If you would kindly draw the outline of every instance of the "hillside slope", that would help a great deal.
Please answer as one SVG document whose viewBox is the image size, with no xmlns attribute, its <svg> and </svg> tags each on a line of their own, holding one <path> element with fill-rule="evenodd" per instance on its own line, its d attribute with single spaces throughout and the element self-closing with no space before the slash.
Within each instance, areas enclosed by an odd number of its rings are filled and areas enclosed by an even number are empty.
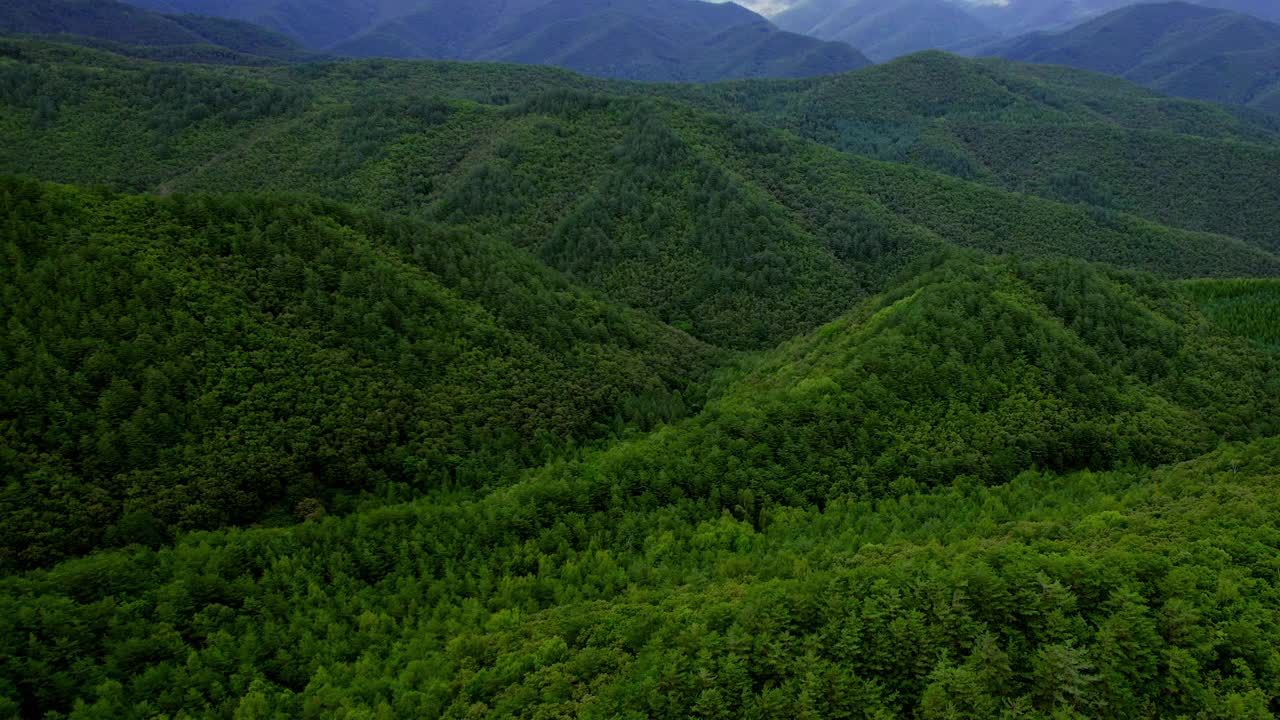
<svg viewBox="0 0 1280 720">
<path fill-rule="evenodd" d="M 745 369 L 695 418 L 573 463 L 551 466 L 477 501 L 413 503 L 282 529 L 195 535 L 167 551 L 105 553 L 0 581 L 4 698 L 28 716 L 68 710 L 105 715 L 141 712 L 355 716 L 382 708 L 405 715 L 519 717 L 532 711 L 588 717 L 774 713 L 835 717 L 873 710 L 881 717 L 988 717 L 1011 705 L 1044 716 L 1150 719 L 1202 712 L 1208 717 L 1266 718 L 1267 698 L 1280 684 L 1268 635 L 1280 610 L 1271 582 L 1276 441 L 1252 440 L 1167 469 L 1057 474 L 1040 469 L 1188 458 L 1228 437 L 1274 433 L 1277 418 L 1275 361 L 1213 329 L 1177 291 L 1152 279 L 1073 263 L 994 263 L 963 257 L 942 260 L 905 285 Z"/>
<path fill-rule="evenodd" d="M 1185 282 L 1181 287 L 1196 300 L 1204 313 L 1218 325 L 1273 351 L 1280 351 L 1280 281 L 1239 279 L 1235 280 L 1198 280 Z"/>
<path fill-rule="evenodd" d="M 787 128 L 838 149 L 914 165 L 1003 188 L 1139 214 L 1165 224 L 1238 236 L 1274 250 L 1280 247 L 1280 155 L 1276 121 L 1262 114 L 1164 97 L 1119 79 L 1058 66 L 1027 65 L 995 60 L 974 61 L 930 51 L 852 73 L 787 83 L 726 83 L 703 89 L 673 88 L 669 92 L 683 100 L 721 113 L 746 114 L 766 124 Z"/>
<path fill-rule="evenodd" d="M 683 334 L 584 292 L 512 247 L 459 232 L 291 196 L 143 199 L 7 180 L 0 183 L 4 336 L 0 346 L 0 390 L 8 400 L 0 415 L 1 462 L 12 481 L 0 493 L 0 567 L 40 564 L 105 545 L 160 542 L 176 531 L 271 520 L 351 507 L 360 496 L 392 498 L 495 485 L 576 445 L 678 417 L 698 401 L 695 385 L 713 362 L 712 350 Z"/>
<path fill-rule="evenodd" d="M 929 259 L 908 281 L 816 331 L 773 350 L 727 386 L 700 415 L 670 429 L 602 455 L 586 477 L 611 477 L 616 491 L 671 497 L 720 497 L 728 509 L 743 492 L 792 506 L 822 503 L 836 496 L 877 497 L 894 492 L 895 482 L 928 488 L 967 476 L 985 483 L 1005 482 L 1029 466 L 1062 471 L 1086 467 L 1098 469 L 1129 463 L 1155 465 L 1191 457 L 1211 449 L 1224 435 L 1235 440 L 1274 434 L 1279 427 L 1276 358 L 1214 327 L 1180 293 L 1151 277 L 1116 272 L 1074 261 L 999 262 L 965 255 Z"/>
<path fill-rule="evenodd" d="M 313 65 L 267 72 L 148 66 L 122 61 L 111 71 L 99 57 L 92 91 L 69 90 L 84 70 L 76 55 L 16 65 L 28 76 L 10 110 L 0 168 L 55 180 L 142 190 L 262 191 L 292 189 L 465 227 L 520 247 L 620 303 L 643 309 L 717 346 L 762 349 L 829 320 L 885 285 L 911 259 L 946 244 L 1036 256 L 1075 256 L 1184 277 L 1272 276 L 1280 273 L 1276 256 L 1233 238 L 1169 229 L 1132 216 L 1051 202 L 896 165 L 853 157 L 760 125 L 694 111 L 671 102 L 550 90 L 518 105 L 500 106 L 431 98 L 450 82 L 437 66 L 402 63 Z M 505 81 L 524 76 L 552 88 L 572 76 L 499 68 Z M 466 76 L 472 66 L 452 66 Z"/>
<path fill-rule="evenodd" d="M 1268 720 L 1280 709 L 1280 253 L 1276 163 L 1280 123 L 1255 112 L 1162 97 L 1121 80 L 1073 69 L 923 54 L 823 79 L 684 85 L 603 80 L 548 67 L 381 59 L 244 66 L 167 63 L 26 37 L 0 40 L 0 174 L 0 195 L 0 718 L 53 720 L 506 718 L 836 720 Z M 322 0 L 311 7 L 401 13 L 419 0 Z M 514 10 L 525 0 L 479 0 Z"/>
<path fill-rule="evenodd" d="M 832 77 L 787 81 L 741 81 L 706 86 L 629 83 L 583 77 L 554 69 L 476 64 L 366 62 L 263 73 L 264 85 L 243 78 L 161 73 L 160 66 L 149 66 L 169 95 L 150 110 L 115 108 L 111 119 L 138 130 L 123 135 L 91 117 L 56 140 L 51 128 L 23 128 L 54 118 L 63 95 L 71 96 L 75 68 L 90 64 L 123 70 L 118 77 L 136 79 L 147 73 L 104 55 L 70 55 L 49 45 L 15 43 L 9 53 L 10 110 L 17 119 L 7 169 L 68 181 L 105 182 L 135 190 L 169 187 L 216 155 L 224 142 L 257 144 L 284 115 L 327 96 L 351 104 L 361 86 L 373 105 L 362 113 L 372 121 L 398 105 L 400 114 L 413 112 L 407 99 L 461 98 L 499 106 L 566 89 L 626 96 L 664 96 L 722 115 L 739 116 L 796 132 L 837 149 L 916 166 L 1004 189 L 1141 216 L 1161 224 L 1239 237 L 1271 251 L 1280 250 L 1280 122 L 1265 114 L 1164 97 L 1121 80 L 1065 67 L 968 60 L 931 52 Z M 391 134 L 409 132 L 414 126 L 406 114 L 399 123 L 358 130 L 350 113 L 345 121 L 327 121 L 329 130 L 348 134 L 327 151 L 330 163 L 364 163 Z M 220 118 L 203 133 L 184 132 L 191 142 L 174 143 L 175 135 L 158 130 L 203 120 L 217 106 Z M 157 91 L 112 81 L 102 91 L 114 98 Z M 254 92 L 232 109 L 224 99 L 201 96 L 216 89 Z M 30 141 L 43 148 L 39 163 L 20 147 Z M 185 77 L 193 84 L 179 92 L 169 85 Z M 263 111 L 278 116 L 276 121 L 256 117 Z"/>
<path fill-rule="evenodd" d="M 1280 109 L 1280 26 L 1243 14 L 1180 2 L 1139 4 L 1112 12 L 1062 33 L 1029 35 L 994 47 L 982 53 L 1025 62 L 1062 64 L 1115 75 L 1169 94 L 1276 111 Z"/>
</svg>

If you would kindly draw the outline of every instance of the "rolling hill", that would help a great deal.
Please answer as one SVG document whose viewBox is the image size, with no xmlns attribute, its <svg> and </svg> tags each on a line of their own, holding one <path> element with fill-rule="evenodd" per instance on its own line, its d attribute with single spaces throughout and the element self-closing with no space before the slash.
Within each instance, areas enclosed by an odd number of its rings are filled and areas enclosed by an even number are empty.
<svg viewBox="0 0 1280 720">
<path fill-rule="evenodd" d="M 677 417 L 696 402 L 710 349 L 761 350 L 820 326 L 892 284 L 921 258 L 950 247 L 1045 258 L 1076 257 L 1178 277 L 1280 277 L 1280 257 L 1235 238 L 1160 226 L 1134 216 L 1009 192 L 906 166 L 862 158 L 755 123 L 707 113 L 660 98 L 620 97 L 565 89 L 585 79 L 564 72 L 526 68 L 376 61 L 255 68 L 163 65 L 34 41 L 11 41 L 1 68 L 7 83 L 0 170 L 175 196 L 173 201 L 142 201 L 15 185 L 9 190 L 16 274 L 6 280 L 16 303 L 61 276 L 76 286 L 115 272 L 131 279 L 107 293 L 127 309 L 200 282 L 209 286 L 188 310 L 172 301 L 140 331 L 141 314 L 110 306 L 103 316 L 129 314 L 132 330 L 105 327 L 77 336 L 71 326 L 85 300 L 39 303 L 12 325 L 15 349 L 35 326 L 70 338 L 40 355 L 55 367 L 140 334 L 149 357 L 196 341 L 210 359 L 177 390 L 149 383 L 148 365 L 102 358 L 111 371 L 66 369 L 85 381 L 66 385 L 55 370 L 19 381 L 12 394 L 26 398 L 17 468 L 39 477 L 101 477 L 99 488 L 123 486 L 151 514 L 138 518 L 97 491 L 76 496 L 101 499 L 67 516 L 91 530 L 72 537 L 49 523 L 40 499 L 67 504 L 34 480 L 12 507 L 10 548 L 27 547 L 33 563 L 103 542 L 286 516 L 288 507 L 308 498 L 342 504 L 352 494 L 487 486 L 578 443 Z M 274 408 L 299 376 L 285 375 L 268 384 L 212 391 L 292 353 L 308 360 L 299 371 L 351 390 L 337 409 L 309 408 L 321 428 L 375 445 L 341 444 L 304 427 L 275 441 L 296 449 L 271 462 L 276 479 L 264 487 L 205 494 L 198 484 L 180 492 L 156 478 L 238 477 L 235 463 L 265 464 L 224 444 L 241 435 L 262 436 L 251 413 L 218 414 L 198 403 Z M 53 403 L 80 418 L 61 422 L 98 443 L 55 472 L 41 460 L 71 453 L 69 435 L 54 433 L 37 409 Z M 446 97 L 490 84 L 490 71 L 538 93 L 502 106 Z M 176 328 L 210 302 L 236 317 L 229 335 L 184 335 Z M 408 226 L 312 200 L 274 199 L 280 191 L 303 192 L 415 219 Z M 377 431 L 348 423 L 383 401 L 404 409 Z M 266 194 L 219 204 L 182 199 L 189 191 Z M 476 375 L 456 378 L 443 370 L 459 355 Z M 442 308 L 442 328 L 415 325 L 430 307 Z M 78 232 L 102 217 L 93 243 L 81 249 Z M 134 442 L 128 432 L 153 439 L 128 453 L 109 449 Z M 194 236 L 203 242 L 166 248 L 163 238 Z M 300 241 L 323 228 L 328 250 Z M 228 248 L 247 254 L 236 265 L 216 258 Z M 402 439 L 385 449 L 371 438 L 380 434 Z M 278 344 L 238 346 L 260 335 Z M 515 466 L 496 461 L 517 446 Z M 125 436 L 104 428 L 127 419 Z M 128 264 L 145 247 L 148 264 Z M 334 337 L 323 329 L 355 323 Z M 343 358 L 364 358 L 349 372 Z"/>
<path fill-rule="evenodd" d="M 1267 111 L 1280 111 L 1280 26 L 1247 15 L 1178 2 L 1135 5 L 1110 13 L 1062 33 L 1030 35 L 992 47 L 983 53 L 1020 61 L 1068 65 L 1115 75 L 1169 94 L 1253 107 Z"/>
<path fill-rule="evenodd" d="M 972 3 L 969 11 L 1007 34 L 1022 34 L 1027 32 L 1052 30 L 1059 31 L 1104 14 L 1137 4 L 1128 0 L 1010 0 L 1006 3 Z M 1206 7 L 1233 11 L 1272 21 L 1280 22 L 1280 8 L 1268 0 L 1194 0 L 1193 4 Z"/>
<path fill-rule="evenodd" d="M 3 440 L 5 476 L 25 478 L 0 492 L 0 566 L 41 564 L 103 545 L 161 542 L 175 532 L 265 521 L 287 522 L 307 513 L 348 510 L 361 496 L 390 498 L 503 484 L 521 469 L 620 431 L 678 417 L 699 395 L 693 387 L 715 360 L 711 348 L 633 311 L 602 301 L 510 246 L 449 230 L 291 196 L 143 199 L 5 179 L 0 188 L 6 263 L 0 279 L 6 310 Z"/>
<path fill-rule="evenodd" d="M 848 74 L 788 83 L 730 83 L 704 88 L 672 88 L 667 93 L 715 112 L 746 115 L 771 126 L 782 127 L 841 150 L 917 166 L 1006 189 L 1142 215 L 1159 223 L 1237 236 L 1273 250 L 1280 249 L 1280 199 L 1277 121 L 1266 114 L 1168 98 L 1121 80 L 1064 67 L 1028 65 L 994 60 L 974 61 L 930 51 Z"/>
<path fill-rule="evenodd" d="M 33 717 L 73 709 L 80 714 L 303 714 L 521 717 L 532 711 L 573 716 L 802 715 L 988 717 L 1011 705 L 1042 716 L 1152 719 L 1202 711 L 1209 717 L 1264 718 L 1277 677 L 1268 624 L 1279 613 L 1270 568 L 1278 443 L 1253 437 L 1275 429 L 1275 359 L 1212 328 L 1181 293 L 1153 279 L 1073 262 L 993 262 L 965 256 L 934 259 L 916 278 L 735 372 L 701 414 L 651 434 L 535 473 L 474 501 L 429 499 L 281 528 L 193 534 L 160 551 L 136 545 L 0 579 L 0 674 L 6 707 Z M 1130 462 L 1187 459 L 1153 471 Z M 1220 444 L 1219 431 L 1243 440 Z"/>
<path fill-rule="evenodd" d="M 1255 111 L 1161 96 L 1124 80 L 1075 69 L 922 53 L 832 77 L 694 84 L 624 82 L 531 65 L 378 59 L 248 65 L 162 62 L 123 45 L 104 51 L 38 37 L 0 38 L 0 174 L 0 241 L 0 717 L 78 720 L 149 718 L 590 718 L 1267 720 L 1280 699 L 1279 495 L 1280 439 L 1280 121 Z M 415 2 L 332 2 L 313 5 L 355 12 L 368 29 L 413 14 Z"/>
<path fill-rule="evenodd" d="M 90 53 L 29 45 L 35 53 L 9 70 L 27 77 L 10 96 L 0 169 L 68 182 L 157 191 L 303 191 L 384 211 L 405 212 L 489 234 L 526 250 L 620 303 L 646 310 L 712 344 L 741 349 L 766 347 L 834 317 L 890 280 L 907 261 L 944 244 L 1041 256 L 1074 256 L 1183 277 L 1276 275 L 1276 255 L 1234 238 L 1161 226 L 1134 216 L 1049 201 L 903 166 L 851 156 L 755 123 L 700 112 L 663 99 L 619 97 L 562 89 L 582 79 L 552 70 L 494 68 L 506 82 L 545 89 L 518 103 L 499 105 L 442 100 L 454 83 L 506 94 L 488 81 L 485 66 L 372 62 L 311 65 L 265 70 L 151 66 Z M 88 64 L 96 81 L 88 94 L 69 91 Z"/>
</svg>

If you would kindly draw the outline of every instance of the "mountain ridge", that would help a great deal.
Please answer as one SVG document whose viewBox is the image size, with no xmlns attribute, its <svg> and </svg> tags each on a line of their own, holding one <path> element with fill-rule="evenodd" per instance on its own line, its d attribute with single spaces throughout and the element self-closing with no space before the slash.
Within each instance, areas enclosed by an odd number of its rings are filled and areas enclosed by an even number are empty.
<svg viewBox="0 0 1280 720">
<path fill-rule="evenodd" d="M 773 18 L 774 22 L 784 29 L 807 34 L 827 40 L 843 41 L 859 49 L 878 62 L 925 49 L 948 47 L 993 34 L 988 26 L 961 7 L 947 0 L 810 0 L 793 6 Z"/>
<path fill-rule="evenodd" d="M 1242 14 L 1177 1 L 1136 5 L 1109 13 L 1058 34 L 1034 34 L 1000 44 L 980 53 L 1018 61 L 1060 64 L 1117 75 L 1165 93 L 1231 104 L 1245 105 L 1272 112 L 1280 111 L 1280 100 L 1275 97 L 1280 88 L 1280 26 Z"/>
<path fill-rule="evenodd" d="M 843 43 L 827 42 L 780 30 L 763 17 L 733 3 L 711 3 L 692 0 L 380 0 L 364 3 L 348 0 L 329 0 L 303 9 L 284 0 L 264 4 L 237 0 L 134 0 L 144 7 L 219 15 L 254 22 L 286 34 L 317 50 L 351 56 L 475 60 L 557 65 L 594 75 L 642 80 L 698 82 L 747 77 L 805 77 L 853 69 L 870 63 L 859 51 Z"/>
<path fill-rule="evenodd" d="M 748 120 L 694 109 L 666 99 L 608 96 L 608 87 L 645 89 L 651 86 L 603 83 L 557 71 L 533 68 L 374 61 L 211 73 L 194 68 L 161 72 L 129 61 L 100 74 L 90 97 L 60 95 L 83 62 L 104 63 L 106 58 L 47 48 L 9 70 L 18 82 L 0 169 L 85 184 L 106 183 L 121 189 L 183 191 L 303 191 L 380 210 L 411 213 L 496 234 L 623 303 L 654 312 L 664 321 L 682 323 L 703 340 L 738 349 L 758 348 L 824 320 L 886 281 L 903 262 L 943 243 L 1002 252 L 1080 256 L 1182 277 L 1271 274 L 1277 258 L 1260 243 L 1159 225 L 1134 215 L 1025 195 L 901 165 L 851 156 Z M 490 102 L 437 100 L 461 91 L 472 86 Z M 146 109 L 101 116 L 101 106 Z M 64 127 L 77 126 L 81 142 L 69 143 Z M 505 89 L 493 77 L 520 78 Z M 508 93 L 530 93 L 514 103 Z"/>
</svg>

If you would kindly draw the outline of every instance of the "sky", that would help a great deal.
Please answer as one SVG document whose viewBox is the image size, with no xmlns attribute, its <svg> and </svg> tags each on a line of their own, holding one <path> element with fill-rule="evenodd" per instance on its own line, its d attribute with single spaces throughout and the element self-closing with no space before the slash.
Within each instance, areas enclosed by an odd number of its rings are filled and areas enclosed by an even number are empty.
<svg viewBox="0 0 1280 720">
<path fill-rule="evenodd" d="M 772 16 L 793 5 L 798 4 L 799 0 L 732 0 L 764 16 Z M 970 4 L 979 5 L 1007 5 L 1009 0 L 961 0 Z"/>
<path fill-rule="evenodd" d="M 766 16 L 774 15 L 778 13 L 792 5 L 798 4 L 801 0 L 707 0 L 715 3 L 734 2 L 753 11 Z"/>
<path fill-rule="evenodd" d="M 739 4 L 743 5 L 756 12 L 768 16 L 773 15 L 785 9 L 795 2 L 793 0 L 737 0 Z"/>
</svg>

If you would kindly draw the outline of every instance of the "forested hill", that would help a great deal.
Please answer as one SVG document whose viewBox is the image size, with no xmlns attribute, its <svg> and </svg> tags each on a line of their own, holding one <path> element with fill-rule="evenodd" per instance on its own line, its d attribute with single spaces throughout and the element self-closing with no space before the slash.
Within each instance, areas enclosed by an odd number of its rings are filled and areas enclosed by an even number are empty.
<svg viewBox="0 0 1280 720">
<path fill-rule="evenodd" d="M 547 67 L 383 60 L 242 66 L 169 63 L 30 38 L 0 40 L 0 173 L 0 253 L 0 717 L 72 720 L 179 718 L 672 718 L 943 720 L 1265 720 L 1280 714 L 1280 498 L 1279 127 L 1261 114 L 1170 98 L 1088 72 L 926 53 L 830 78 L 691 86 L 602 80 Z M 380 6 L 335 0 L 312 7 L 355 12 Z"/>
<path fill-rule="evenodd" d="M 1121 80 L 1070 68 L 968 60 L 940 53 L 925 53 L 850 73 L 809 80 L 732 82 L 705 86 L 608 82 L 553 69 L 496 65 L 373 61 L 227 73 L 124 62 L 116 56 L 60 50 L 52 45 L 9 42 L 14 62 L 6 65 L 13 113 L 34 107 L 42 124 L 65 106 L 64 129 L 90 96 L 71 87 L 86 66 L 111 68 L 97 101 L 112 106 L 70 132 L 29 127 L 27 119 L 8 129 L 10 169 L 71 181 L 106 182 L 120 188 L 204 187 L 178 175 L 198 174 L 229 147 L 249 155 L 285 121 L 281 114 L 310 108 L 309 118 L 288 120 L 314 144 L 316 133 L 346 133 L 328 152 L 334 163 L 366 166 L 386 144 L 414 129 L 407 99 L 462 98 L 490 106 L 514 103 L 569 88 L 595 94 L 665 96 L 703 109 L 793 131 L 843 151 L 915 166 L 1004 189 L 1146 217 L 1160 224 L 1234 236 L 1274 251 L 1280 247 L 1280 123 L 1268 115 L 1164 97 Z M 359 132 L 350 113 L 341 127 L 332 119 L 343 105 L 357 106 L 371 127 Z M 313 164 L 310 176 L 343 175 L 352 168 L 325 169 Z M 374 120 L 398 107 L 399 125 L 380 125 Z M 153 111 L 128 107 L 133 98 L 157 105 Z M 279 188 L 308 180 L 275 178 Z M 171 128 L 194 140 L 175 144 Z M 265 182 L 272 175 L 250 173 L 250 182 Z M 144 89 L 143 77 L 168 78 Z M 21 151 L 33 142 L 40 155 Z M 131 131 L 111 133 L 116 122 Z"/>
<path fill-rule="evenodd" d="M 822 505 L 838 496 L 874 498 L 947 483 L 964 476 L 984 484 L 1004 483 L 1029 466 L 1056 471 L 1162 464 L 1199 455 L 1223 440 L 1271 436 L 1280 430 L 1280 367 L 1271 353 L 1208 322 L 1189 297 L 1151 276 L 1118 272 L 1076 261 L 991 261 L 975 254 L 950 252 L 925 258 L 907 274 L 911 279 L 874 298 L 844 316 L 745 365 L 699 416 L 556 473 L 567 482 L 609 477 L 614 496 L 711 497 L 730 511 L 746 497 L 793 506 Z"/>
<path fill-rule="evenodd" d="M 369 712 L 414 716 L 524 717 L 533 712 L 571 716 L 790 716 L 987 717 L 1013 706 L 1029 717 L 1160 718 L 1195 713 L 1218 718 L 1265 718 L 1280 681 L 1270 633 L 1279 612 L 1270 566 L 1277 446 L 1271 439 L 1219 447 L 1198 460 L 1152 472 L 1133 464 L 1185 459 L 1228 440 L 1276 433 L 1276 358 L 1217 330 L 1177 290 L 1154 279 L 1069 261 L 1025 262 L 942 256 L 918 268 L 914 279 L 733 373 L 701 414 L 643 438 L 532 473 L 522 482 L 471 502 L 427 500 L 279 529 L 196 534 L 161 552 L 135 546 L 0 580 L 0 669 L 10 709 L 29 715 L 73 710 L 81 718 L 156 714 L 356 717 Z"/>
<path fill-rule="evenodd" d="M 289 38 L 243 21 L 195 15 L 163 15 L 114 0 L 24 0 L 0 6 L 0 35 L 50 35 L 63 42 L 78 42 L 160 60 L 253 64 L 314 59 L 316 55 Z"/>
<path fill-rule="evenodd" d="M 1177 230 L 1084 204 L 1066 205 L 898 165 L 855 157 L 755 123 L 708 114 L 653 98 L 622 98 L 555 89 L 584 79 L 564 73 L 527 68 L 384 62 L 327 64 L 260 70 L 162 66 L 53 46 L 14 43 L 16 57 L 4 65 L 8 80 L 0 168 L 56 180 L 137 190 L 294 190 L 427 218 L 491 235 L 520 247 L 618 302 L 645 310 L 719 347 L 764 348 L 831 319 L 887 282 L 907 261 L 944 244 L 1037 256 L 1075 256 L 1182 277 L 1275 276 L 1280 265 L 1269 251 L 1230 237 Z M 491 102 L 523 79 L 531 99 L 501 106 Z M 447 95 L 482 95 L 487 87 L 490 103 L 448 99 Z"/>
<path fill-rule="evenodd" d="M 1166 2 L 1130 6 L 1091 20 L 1065 32 L 1034 34 L 993 46 L 982 53 L 1014 60 L 1068 65 L 1115 75 L 1169 94 L 1248 106 L 1271 112 L 1280 112 L 1280 25 L 1247 15 L 1183 2 Z"/>
<path fill-rule="evenodd" d="M 1274 178 L 1280 177 L 1280 121 L 1261 113 L 1166 97 L 1118 79 L 1058 66 L 1027 65 L 994 60 L 975 61 L 930 51 L 848 74 L 787 83 L 727 83 L 703 89 L 672 88 L 681 99 L 718 112 L 741 113 L 846 151 L 914 165 L 1011 190 L 1140 214 L 1164 224 L 1235 235 L 1274 249 L 1280 248 L 1280 188 Z"/>
<path fill-rule="evenodd" d="M 1233 280 L 1199 280 L 1187 282 L 1183 287 L 1192 296 L 1196 298 L 1204 312 L 1218 325 L 1274 351 L 1280 349 L 1280 328 L 1273 323 L 1273 319 L 1280 316 L 1280 280 L 1271 279 L 1265 280 L 1237 279 Z"/>
<path fill-rule="evenodd" d="M 106 545 L 162 543 L 175 532 L 262 521 L 291 522 L 311 514 L 348 511 L 360 502 L 496 486 L 579 445 L 677 418 L 699 403 L 699 385 L 714 359 L 713 350 L 684 334 L 585 292 L 511 246 L 466 232 L 359 212 L 349 208 L 291 196 L 146 199 L 7 180 L 0 183 L 4 332 L 0 352 L 4 476 L 23 480 L 7 484 L 0 495 L 0 566 L 41 564 Z"/>
</svg>

